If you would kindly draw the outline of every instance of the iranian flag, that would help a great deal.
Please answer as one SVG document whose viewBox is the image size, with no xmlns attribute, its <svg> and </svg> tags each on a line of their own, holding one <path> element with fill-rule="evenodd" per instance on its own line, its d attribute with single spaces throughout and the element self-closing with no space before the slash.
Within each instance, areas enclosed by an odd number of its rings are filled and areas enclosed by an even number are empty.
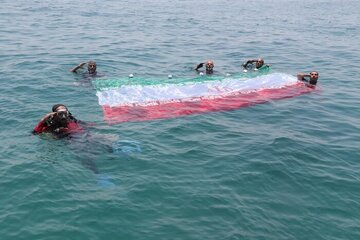
<svg viewBox="0 0 360 240">
<path fill-rule="evenodd" d="M 296 77 L 282 73 L 274 73 L 265 75 L 249 77 L 242 76 L 238 77 L 214 78 L 202 77 L 191 79 L 174 79 L 168 80 L 131 78 L 115 79 L 98 79 L 93 81 L 93 84 L 96 89 L 99 103 L 102 107 L 104 115 L 104 120 L 110 124 L 132 121 L 144 121 L 158 119 L 172 118 L 187 115 L 218 111 L 227 111 L 275 100 L 295 97 L 312 91 L 315 89 L 306 86 L 303 82 L 298 81 Z"/>
</svg>

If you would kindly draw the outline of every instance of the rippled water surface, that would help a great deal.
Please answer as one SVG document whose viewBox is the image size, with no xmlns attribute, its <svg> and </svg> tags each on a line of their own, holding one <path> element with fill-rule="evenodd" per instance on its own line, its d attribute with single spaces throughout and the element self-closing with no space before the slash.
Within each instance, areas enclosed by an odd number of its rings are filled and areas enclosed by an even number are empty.
<svg viewBox="0 0 360 240">
<path fill-rule="evenodd" d="M 44 1 L 2 0 L 0 10 L 0 76 L 1 84 L 0 107 L 1 138 L 0 179 L 0 235 L 2 240 L 17 239 L 360 239 L 360 156 L 359 152 L 360 126 L 360 83 L 358 75 L 360 62 L 359 25 L 360 2 L 353 0 L 292 1 L 278 0 L 245 1 L 215 0 L 102 1 L 64 0 Z M 81 62 L 93 59 L 98 62 L 98 71 L 110 78 L 125 77 L 132 73 L 142 77 L 163 78 L 170 74 L 176 77 L 194 77 L 193 66 L 211 57 L 219 74 L 237 73 L 245 59 L 263 57 L 274 71 L 293 75 L 301 71 L 319 70 L 320 75 L 318 91 L 293 98 L 274 101 L 232 111 L 201 114 L 163 120 L 107 125 L 103 120 L 103 114 L 92 84 L 67 71 Z M 50 111 L 52 104 L 65 103 L 76 117 L 91 124 L 86 134 L 68 139 L 58 140 L 46 135 L 34 136 L 30 132 L 42 116 Z"/>
</svg>

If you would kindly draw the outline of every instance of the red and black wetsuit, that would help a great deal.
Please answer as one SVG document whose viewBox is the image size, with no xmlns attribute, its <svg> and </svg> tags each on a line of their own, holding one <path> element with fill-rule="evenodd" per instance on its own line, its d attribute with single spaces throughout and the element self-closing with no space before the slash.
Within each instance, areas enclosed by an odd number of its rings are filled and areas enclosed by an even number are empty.
<svg viewBox="0 0 360 240">
<path fill-rule="evenodd" d="M 66 128 L 64 128 L 64 131 L 61 132 L 66 134 L 83 132 L 84 130 L 84 128 L 79 125 L 77 121 L 69 121 L 67 124 Z M 35 127 L 33 131 L 34 134 L 37 134 L 46 132 L 59 133 L 55 131 L 54 127 L 48 125 L 41 121 L 35 126 Z"/>
</svg>

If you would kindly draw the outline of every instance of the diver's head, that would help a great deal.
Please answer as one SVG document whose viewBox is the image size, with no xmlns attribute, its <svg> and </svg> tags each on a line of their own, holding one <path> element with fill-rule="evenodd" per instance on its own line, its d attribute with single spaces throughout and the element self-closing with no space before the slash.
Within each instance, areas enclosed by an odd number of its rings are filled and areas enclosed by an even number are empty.
<svg viewBox="0 0 360 240">
<path fill-rule="evenodd" d="M 259 68 L 263 66 L 264 62 L 264 60 L 260 58 L 256 61 L 256 68 Z"/>
<path fill-rule="evenodd" d="M 66 106 L 62 104 L 56 104 L 52 107 L 52 111 L 55 112 L 53 121 L 58 124 L 63 125 L 67 123 L 69 119 L 70 114 Z"/>
<path fill-rule="evenodd" d="M 319 75 L 319 73 L 315 71 L 311 71 L 313 72 L 310 72 L 310 81 L 315 81 L 315 83 L 318 79 Z"/>
<path fill-rule="evenodd" d="M 96 73 L 96 62 L 94 61 L 90 61 L 87 63 L 88 69 L 89 74 L 93 74 Z"/>
<path fill-rule="evenodd" d="M 214 62 L 212 60 L 208 60 L 206 63 L 206 72 L 212 72 L 214 67 Z"/>
<path fill-rule="evenodd" d="M 58 110 L 62 111 L 60 110 L 64 110 L 68 111 L 67 107 L 63 104 L 55 104 L 54 106 L 53 104 L 52 110 L 53 112 L 57 112 Z"/>
<path fill-rule="evenodd" d="M 67 111 L 60 111 L 56 112 L 56 113 L 54 117 L 54 120 L 58 123 L 62 124 L 66 124 L 68 122 L 69 114 Z"/>
</svg>

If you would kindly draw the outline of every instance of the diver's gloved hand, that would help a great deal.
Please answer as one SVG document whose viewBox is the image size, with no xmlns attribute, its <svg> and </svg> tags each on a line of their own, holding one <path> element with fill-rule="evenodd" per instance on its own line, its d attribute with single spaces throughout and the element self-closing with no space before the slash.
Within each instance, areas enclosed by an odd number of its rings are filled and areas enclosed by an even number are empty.
<svg viewBox="0 0 360 240">
<path fill-rule="evenodd" d="M 57 112 L 51 112 L 47 114 L 41 119 L 41 122 L 45 123 L 48 126 L 52 125 L 52 121 L 54 120 L 56 113 Z"/>
</svg>

